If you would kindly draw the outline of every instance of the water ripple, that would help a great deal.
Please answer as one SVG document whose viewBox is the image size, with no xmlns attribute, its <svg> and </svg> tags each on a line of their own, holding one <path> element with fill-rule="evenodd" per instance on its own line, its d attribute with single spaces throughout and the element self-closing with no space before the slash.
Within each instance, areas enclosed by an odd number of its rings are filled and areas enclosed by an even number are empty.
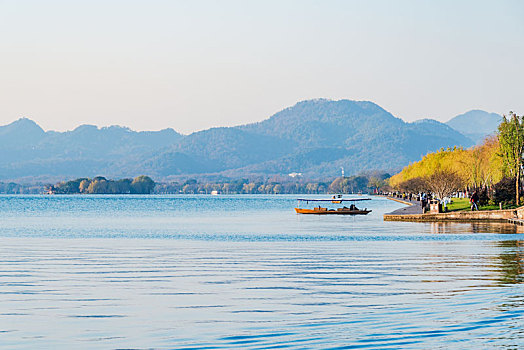
<svg viewBox="0 0 524 350">
<path fill-rule="evenodd" d="M 517 348 L 524 343 L 524 298 L 522 294 L 524 263 L 524 241 L 518 227 L 503 225 L 384 223 L 379 215 L 398 204 L 374 198 L 374 214 L 363 218 L 302 218 L 287 211 L 294 204 L 290 197 L 207 198 L 201 203 L 198 198 L 160 197 L 140 199 L 117 197 L 12 197 L 7 199 L 0 196 L 0 311 L 0 349 L 45 348 L 61 349 L 94 347 L 118 349 L 230 349 L 321 348 L 326 349 Z M 189 206 L 201 204 L 200 212 Z"/>
</svg>

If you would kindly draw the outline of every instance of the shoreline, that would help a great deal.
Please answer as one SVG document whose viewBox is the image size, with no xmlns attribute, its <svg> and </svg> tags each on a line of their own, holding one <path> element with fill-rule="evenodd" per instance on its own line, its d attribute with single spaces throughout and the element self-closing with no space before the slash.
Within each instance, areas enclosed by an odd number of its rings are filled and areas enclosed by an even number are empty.
<svg viewBox="0 0 524 350">
<path fill-rule="evenodd" d="M 406 201 L 396 198 L 384 196 L 387 199 L 404 204 L 410 206 L 415 205 L 415 203 L 410 202 Z"/>
<path fill-rule="evenodd" d="M 493 210 L 473 211 L 460 211 L 441 213 L 424 213 L 426 214 L 408 212 L 406 209 L 413 206 L 415 204 L 393 198 L 387 197 L 385 198 L 408 205 L 409 207 L 400 209 L 383 215 L 383 220 L 386 221 L 413 222 L 505 222 L 520 225 L 524 225 L 524 206 L 514 209 Z"/>
</svg>

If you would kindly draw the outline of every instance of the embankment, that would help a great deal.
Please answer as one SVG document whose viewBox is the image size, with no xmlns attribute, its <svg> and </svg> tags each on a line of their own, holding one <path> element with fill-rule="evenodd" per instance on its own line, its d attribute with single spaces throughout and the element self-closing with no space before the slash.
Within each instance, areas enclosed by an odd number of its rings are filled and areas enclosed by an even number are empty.
<svg viewBox="0 0 524 350">
<path fill-rule="evenodd" d="M 442 213 L 414 213 L 409 210 L 405 210 L 411 207 L 401 209 L 384 215 L 384 221 L 395 221 L 418 222 L 443 222 L 447 221 L 462 222 L 506 222 L 524 219 L 524 206 L 514 209 L 479 211 L 458 211 Z M 395 201 L 414 206 L 414 204 L 391 198 L 387 198 Z"/>
</svg>

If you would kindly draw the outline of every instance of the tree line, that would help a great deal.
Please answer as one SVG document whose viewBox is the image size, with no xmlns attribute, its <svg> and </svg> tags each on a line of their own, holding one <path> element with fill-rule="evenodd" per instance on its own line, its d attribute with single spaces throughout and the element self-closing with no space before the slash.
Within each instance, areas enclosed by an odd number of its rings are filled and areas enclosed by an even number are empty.
<svg viewBox="0 0 524 350">
<path fill-rule="evenodd" d="M 390 175 L 383 172 L 370 172 L 358 175 L 318 180 L 298 179 L 283 177 L 276 177 L 256 180 L 244 178 L 238 179 L 224 179 L 220 181 L 209 181 L 191 178 L 180 182 L 155 182 L 150 177 L 142 175 L 133 179 L 129 178 L 113 180 L 100 176 L 92 178 L 79 178 L 54 184 L 34 184 L 0 183 L 0 194 L 38 194 L 42 193 L 55 194 L 210 194 L 214 191 L 220 194 L 316 194 L 339 193 L 347 194 L 352 193 L 376 193 L 386 185 L 386 180 Z"/>
<path fill-rule="evenodd" d="M 40 183 L 34 184 L 21 184 L 13 182 L 0 182 L 0 194 L 41 194 L 43 189 L 45 185 Z"/>
<path fill-rule="evenodd" d="M 73 180 L 61 182 L 55 185 L 48 186 L 45 190 L 49 193 L 60 194 L 149 194 L 153 193 L 155 186 L 155 182 L 148 176 L 141 175 L 133 179 L 129 178 L 117 180 L 109 180 L 104 177 L 100 176 L 91 179 L 87 178 L 80 178 Z"/>
<path fill-rule="evenodd" d="M 390 175 L 386 173 L 375 173 L 373 174 L 365 174 L 318 181 L 305 180 L 289 181 L 275 181 L 269 180 L 261 181 L 257 181 L 246 179 L 234 179 L 230 180 L 213 182 L 203 181 L 200 182 L 196 179 L 189 179 L 183 182 L 161 183 L 157 184 L 155 191 L 157 193 L 208 194 L 214 192 L 222 194 L 312 194 L 372 192 L 385 183 L 385 179 Z"/>
<path fill-rule="evenodd" d="M 522 203 L 521 195 L 522 191 L 522 170 L 524 146 L 524 117 L 511 112 L 508 116 L 504 116 L 498 128 L 497 134 L 486 138 L 483 143 L 466 150 L 459 147 L 443 149 L 426 155 L 422 159 L 407 166 L 399 173 L 391 177 L 387 182 L 392 190 L 410 193 L 428 192 L 435 193 L 441 199 L 458 191 L 476 191 L 480 197 L 481 203 L 518 205 Z"/>
</svg>

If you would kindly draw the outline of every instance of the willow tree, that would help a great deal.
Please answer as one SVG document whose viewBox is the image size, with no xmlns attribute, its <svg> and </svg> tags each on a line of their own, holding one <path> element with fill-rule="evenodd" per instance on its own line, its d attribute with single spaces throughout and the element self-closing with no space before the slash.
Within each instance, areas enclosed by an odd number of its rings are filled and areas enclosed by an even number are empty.
<svg viewBox="0 0 524 350">
<path fill-rule="evenodd" d="M 466 175 L 466 185 L 477 189 L 483 187 L 490 187 L 499 181 L 503 178 L 502 164 L 502 160 L 499 149 L 499 141 L 497 136 L 493 135 L 486 138 L 482 144 L 468 149 L 466 156 L 459 160 L 462 165 Z"/>
<path fill-rule="evenodd" d="M 506 173 L 515 179 L 516 199 L 515 205 L 519 205 L 520 191 L 520 181 L 522 170 L 524 143 L 524 116 L 518 116 L 514 113 L 510 111 L 509 116 L 504 116 L 499 128 L 498 136 L 499 136 L 500 151 L 503 158 L 504 169 Z"/>
</svg>

